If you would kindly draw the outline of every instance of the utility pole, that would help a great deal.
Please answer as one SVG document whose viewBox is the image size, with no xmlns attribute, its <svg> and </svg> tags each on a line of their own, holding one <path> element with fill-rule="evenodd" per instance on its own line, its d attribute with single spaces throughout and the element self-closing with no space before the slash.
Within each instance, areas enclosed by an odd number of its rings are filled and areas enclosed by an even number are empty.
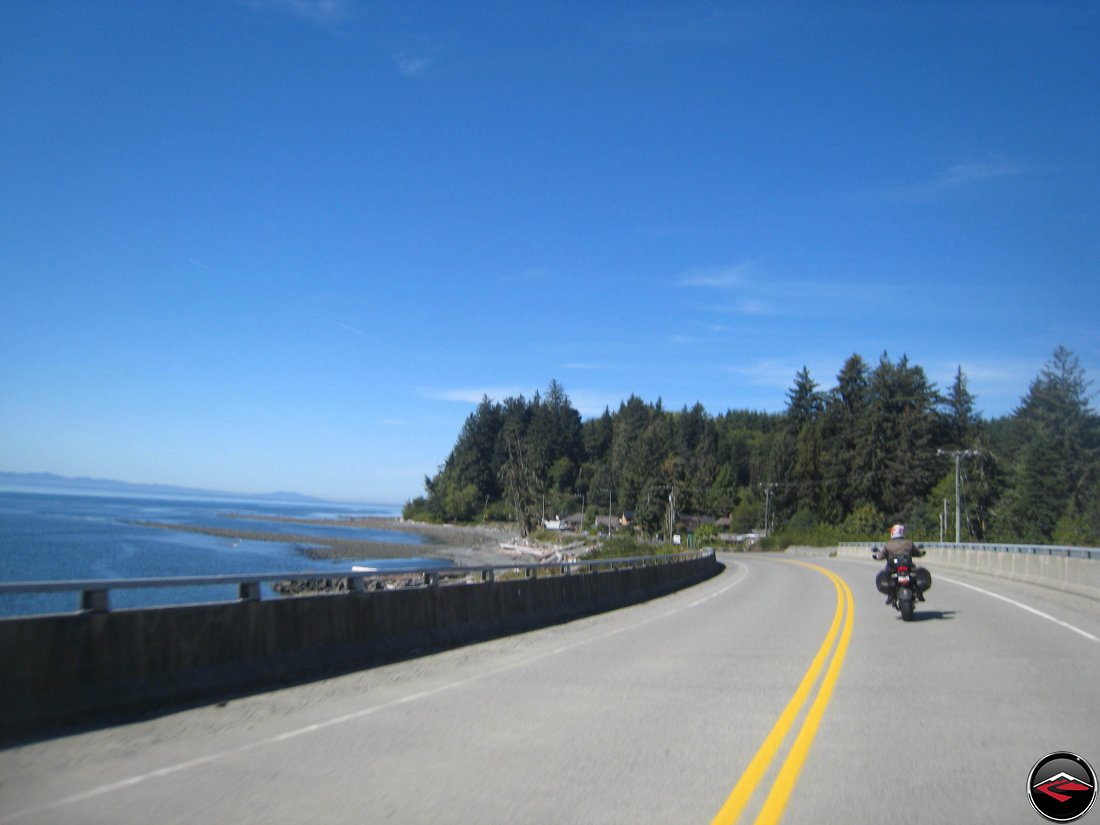
<svg viewBox="0 0 1100 825">
<path fill-rule="evenodd" d="M 770 535 L 769 525 L 770 511 L 770 499 L 772 490 L 775 485 L 770 483 L 766 485 L 766 501 L 764 525 L 765 538 Z"/>
<path fill-rule="evenodd" d="M 955 460 L 955 498 L 956 502 L 955 523 L 955 543 L 961 543 L 961 457 L 972 457 L 980 455 L 980 451 L 976 450 L 960 450 L 949 452 L 939 449 L 937 455 L 953 455 Z"/>
<path fill-rule="evenodd" d="M 671 544 L 675 523 L 675 487 L 672 487 L 669 496 L 669 523 L 668 540 Z"/>
</svg>

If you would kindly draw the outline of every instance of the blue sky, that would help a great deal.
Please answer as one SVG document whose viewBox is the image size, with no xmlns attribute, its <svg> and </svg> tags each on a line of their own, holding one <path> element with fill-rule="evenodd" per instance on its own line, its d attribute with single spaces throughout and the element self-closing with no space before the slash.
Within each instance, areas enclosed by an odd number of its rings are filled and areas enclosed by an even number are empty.
<svg viewBox="0 0 1100 825">
<path fill-rule="evenodd" d="M 398 503 L 422 492 L 480 397 L 532 394 L 556 378 L 586 417 L 633 394 L 673 409 L 700 402 L 714 415 L 732 408 L 780 411 L 799 368 L 828 388 L 848 355 L 908 357 L 945 389 L 960 365 L 986 417 L 1010 413 L 1058 344 L 1077 354 L 1091 379 L 1100 376 L 1100 198 L 1100 8 L 1093 2 L 385 3 L 350 0 L 200 0 L 178 3 L 6 1 L 0 9 L 0 470 L 53 472 L 256 492 L 284 489 L 342 499 Z"/>
</svg>

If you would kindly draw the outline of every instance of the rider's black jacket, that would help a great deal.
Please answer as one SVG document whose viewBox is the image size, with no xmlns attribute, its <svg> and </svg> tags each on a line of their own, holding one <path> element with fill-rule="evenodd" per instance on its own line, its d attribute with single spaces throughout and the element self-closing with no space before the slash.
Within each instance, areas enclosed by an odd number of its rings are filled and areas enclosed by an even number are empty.
<svg viewBox="0 0 1100 825">
<path fill-rule="evenodd" d="M 892 559 L 898 556 L 905 555 L 911 558 L 923 556 L 925 552 L 918 548 L 912 540 L 907 539 L 892 539 L 886 542 L 880 556 L 876 556 L 880 559 L 885 558 L 887 564 L 887 568 L 892 570 Z"/>
</svg>

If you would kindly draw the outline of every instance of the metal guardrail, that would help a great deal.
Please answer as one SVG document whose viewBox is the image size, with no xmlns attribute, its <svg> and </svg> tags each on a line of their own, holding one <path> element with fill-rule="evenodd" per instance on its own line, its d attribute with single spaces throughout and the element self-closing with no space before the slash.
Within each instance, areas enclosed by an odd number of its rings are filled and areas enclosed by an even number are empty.
<svg viewBox="0 0 1100 825">
<path fill-rule="evenodd" d="M 922 548 L 950 549 L 970 551 L 1012 553 L 1100 560 L 1100 549 L 1070 546 L 1048 545 L 1029 545 L 994 543 L 918 542 Z M 865 542 L 840 542 L 839 547 L 871 547 L 884 542 Z"/>
<path fill-rule="evenodd" d="M 229 574 L 205 576 L 11 582 L 0 583 L 0 598 L 6 595 L 69 592 L 80 593 L 79 610 L 86 612 L 104 612 L 110 609 L 110 590 L 237 585 L 239 601 L 257 601 L 262 598 L 261 585 L 265 583 L 286 582 L 345 581 L 346 593 L 366 593 L 381 587 L 389 579 L 404 579 L 403 587 L 426 587 L 493 582 L 508 574 L 518 579 L 595 573 L 654 566 L 703 558 L 714 553 L 707 549 L 662 555 L 533 564 L 511 564 L 490 566 L 427 568 L 414 566 L 376 571 L 312 571 L 292 573 Z M 379 587 L 370 588 L 371 581 L 379 582 Z"/>
</svg>

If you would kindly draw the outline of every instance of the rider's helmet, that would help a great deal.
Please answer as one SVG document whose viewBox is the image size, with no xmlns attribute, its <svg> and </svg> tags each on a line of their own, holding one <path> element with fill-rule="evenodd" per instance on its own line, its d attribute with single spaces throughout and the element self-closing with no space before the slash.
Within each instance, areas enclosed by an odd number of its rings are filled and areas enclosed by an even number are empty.
<svg viewBox="0 0 1100 825">
<path fill-rule="evenodd" d="M 890 531 L 890 536 L 891 540 L 904 539 L 906 534 L 906 529 L 904 525 L 900 524 L 894 524 Z"/>
</svg>

